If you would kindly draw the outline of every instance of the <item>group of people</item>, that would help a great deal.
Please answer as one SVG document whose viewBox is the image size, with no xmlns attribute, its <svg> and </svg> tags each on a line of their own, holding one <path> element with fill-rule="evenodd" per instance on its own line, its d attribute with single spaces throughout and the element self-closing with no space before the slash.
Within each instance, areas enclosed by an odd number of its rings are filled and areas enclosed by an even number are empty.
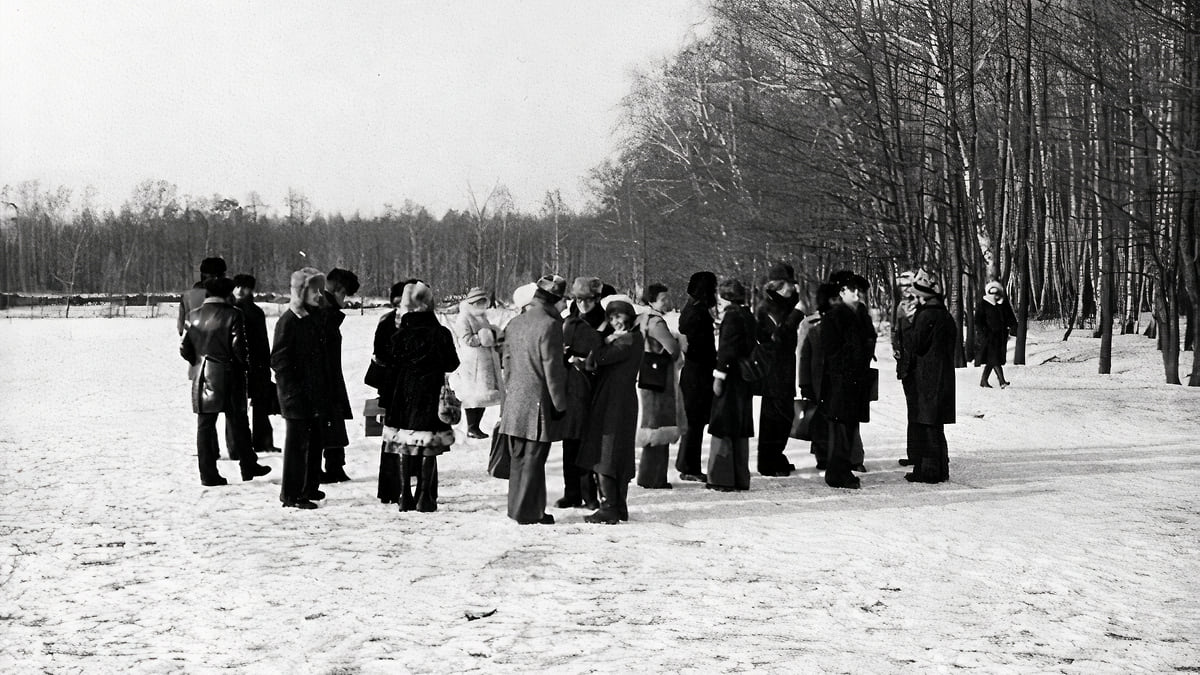
<svg viewBox="0 0 1200 675">
<path fill-rule="evenodd" d="M 763 476 L 787 476 L 796 469 L 783 452 L 790 437 L 808 438 L 828 486 L 857 490 L 864 467 L 860 425 L 869 421 L 870 402 L 878 396 L 878 372 L 872 365 L 878 335 L 865 303 L 868 280 L 850 271 L 838 271 L 817 289 L 815 312 L 804 313 L 793 267 L 780 263 L 771 268 L 752 312 L 744 284 L 704 271 L 691 275 L 675 332 L 664 318 L 673 308 L 670 288 L 650 283 L 639 307 L 596 277 L 545 276 L 513 293 L 518 313 L 502 328 L 488 322 L 489 296 L 483 288 L 470 289 L 449 329 L 437 319 L 433 289 L 417 278 L 400 281 L 390 289 L 392 308 L 377 324 L 366 383 L 376 389 L 384 416 L 377 496 L 384 503 L 423 512 L 437 510 L 437 457 L 455 444 L 454 418 L 447 416 L 447 391 L 459 394 L 468 438 L 489 438 L 480 425 L 486 407 L 501 406 L 500 418 L 492 432 L 493 460 L 501 459 L 506 469 L 509 517 L 523 524 L 548 524 L 545 466 L 553 443 L 562 442 L 563 492 L 557 508 L 589 508 L 588 523 L 617 523 L 628 519 L 629 482 L 647 489 L 668 489 L 669 445 L 680 442 L 674 466 L 681 478 L 720 492 L 750 489 L 749 442 L 755 436 L 753 398 L 759 396 L 757 471 Z M 342 305 L 359 287 L 353 272 L 304 268 L 291 275 L 291 301 L 276 325 L 273 346 L 268 346 L 262 312 L 253 303 L 254 278 L 242 275 L 226 281 L 223 261 L 208 258 L 201 266 L 202 280 L 181 302 L 182 353 L 193 365 L 193 407 L 198 416 L 198 458 L 203 485 L 225 484 L 217 472 L 216 413 L 225 413 L 230 456 L 239 458 L 245 481 L 270 471 L 257 463 L 257 453 L 272 451 L 269 414 L 280 413 L 286 422 L 281 500 L 284 506 L 311 510 L 324 495 L 319 484 L 349 479 L 344 473 L 345 421 L 351 416 L 341 364 Z M 954 357 L 957 326 L 945 307 L 940 279 L 927 269 L 900 276 L 901 299 L 894 310 L 892 344 L 908 410 L 907 454 L 899 463 L 913 467 L 907 480 L 935 484 L 949 479 L 949 459 L 944 427 L 955 419 Z M 1008 326 L 1002 294 L 988 285 L 989 298 L 977 313 L 976 324 Z M 1005 345 L 982 341 L 978 354 L 1007 386 L 1001 369 Z M 707 466 L 700 466 L 704 428 L 712 438 Z M 253 433 L 246 415 L 247 397 L 255 409 Z M 986 312 L 998 307 L 1003 315 L 993 320 Z"/>
</svg>

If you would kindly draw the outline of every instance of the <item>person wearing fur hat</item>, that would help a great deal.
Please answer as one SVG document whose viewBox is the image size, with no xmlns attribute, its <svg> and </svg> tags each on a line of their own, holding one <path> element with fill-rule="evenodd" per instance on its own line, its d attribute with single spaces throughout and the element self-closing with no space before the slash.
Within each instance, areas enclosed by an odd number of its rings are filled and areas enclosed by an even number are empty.
<svg viewBox="0 0 1200 675">
<path fill-rule="evenodd" d="M 218 414 L 225 413 L 230 456 L 238 457 L 244 482 L 269 473 L 269 467 L 259 465 L 252 441 L 247 414 L 246 374 L 252 363 L 246 340 L 243 314 L 229 303 L 234 282 L 221 276 L 206 281 L 206 297 L 203 303 L 189 314 L 180 349 L 181 356 L 191 364 L 193 373 L 192 399 L 194 411 L 197 415 L 197 456 L 201 482 L 205 486 L 219 486 L 228 483 L 218 472 L 219 446 L 215 427 Z"/>
<path fill-rule="evenodd" d="M 594 374 L 584 368 L 587 355 L 602 343 L 600 331 L 605 322 L 605 313 L 599 303 L 603 286 L 600 279 L 593 277 L 577 277 L 570 288 L 571 300 L 566 317 L 563 322 L 563 346 L 566 365 L 566 390 L 568 402 L 565 416 L 561 423 L 564 495 L 554 503 L 557 508 L 599 508 L 596 478 L 588 466 L 581 467 L 578 460 L 585 425 L 592 408 Z"/>
<path fill-rule="evenodd" d="M 253 411 L 251 419 L 253 446 L 258 453 L 281 452 L 280 448 L 274 446 L 274 438 L 270 415 L 278 414 L 278 403 L 275 385 L 271 380 L 270 357 L 270 348 L 264 311 L 256 304 L 254 296 L 256 281 L 254 275 L 238 274 L 233 277 L 234 287 L 234 304 L 243 314 L 251 366 L 248 372 L 248 392 Z"/>
<path fill-rule="evenodd" d="M 405 288 L 421 281 L 413 277 L 391 285 L 389 297 L 394 309 L 384 314 L 376 326 L 373 342 L 373 354 L 368 373 L 376 372 L 372 379 L 377 390 L 379 407 L 386 410 L 395 389 L 397 370 L 392 362 L 391 346 L 393 337 L 399 329 L 401 317 L 407 311 L 402 308 Z M 399 504 L 401 493 L 401 455 L 387 452 L 387 444 L 385 440 L 381 445 L 378 479 L 377 497 L 383 504 Z"/>
<path fill-rule="evenodd" d="M 718 288 L 718 307 L 721 317 L 713 377 L 713 401 L 708 430 L 712 436 L 706 487 L 720 491 L 748 490 L 750 486 L 749 460 L 749 438 L 754 437 L 751 385 L 743 377 L 741 361 L 752 356 L 756 342 L 756 327 L 754 318 L 746 306 L 746 288 L 736 279 L 725 279 Z"/>
<path fill-rule="evenodd" d="M 869 372 L 875 337 L 869 318 L 859 311 L 861 291 L 866 281 L 851 272 L 839 272 L 831 276 L 831 283 L 837 286 L 839 302 L 831 302 L 831 308 L 822 319 L 821 337 L 825 363 L 821 393 L 822 412 L 829 426 L 829 453 L 826 465 L 825 481 L 830 487 L 858 489 L 861 481 L 851 471 L 854 466 L 854 447 L 860 424 L 869 421 L 869 405 L 870 393 Z"/>
<path fill-rule="evenodd" d="M 944 427 L 955 422 L 955 389 L 954 356 L 958 332 L 956 324 L 944 304 L 940 281 L 935 274 L 921 269 L 914 278 L 912 287 L 918 303 L 911 333 L 911 340 L 905 345 L 911 356 L 910 377 L 912 395 L 909 401 L 909 453 L 915 460 L 912 472 L 905 476 L 909 482 L 936 483 L 949 480 L 948 449 Z"/>
<path fill-rule="evenodd" d="M 991 371 L 995 370 L 1000 388 L 1006 388 L 1010 384 L 1005 378 L 1003 367 L 1006 363 L 1009 333 L 1017 328 L 1017 320 L 1004 292 L 1003 286 L 997 281 L 993 280 L 986 285 L 985 294 L 976 307 L 973 320 L 977 347 L 975 356 L 976 366 L 984 366 L 980 386 L 986 388 L 991 388 L 989 381 Z"/>
<path fill-rule="evenodd" d="M 206 282 L 212 279 L 225 277 L 227 269 L 225 261 L 220 257 L 208 257 L 203 260 L 199 266 L 200 280 L 195 283 L 192 288 L 182 294 L 180 301 L 179 311 L 177 319 L 177 330 L 180 337 L 184 333 L 190 312 L 200 306 L 206 300 Z"/>
<path fill-rule="evenodd" d="M 714 334 L 715 321 L 713 311 L 717 304 L 717 278 L 711 271 L 702 271 L 692 274 L 687 287 L 688 301 L 681 311 L 678 326 L 681 348 L 684 358 L 679 378 L 679 389 L 683 404 L 685 429 L 683 429 L 675 465 L 682 481 L 707 482 L 707 477 L 702 468 L 702 448 L 704 428 L 708 424 L 713 402 L 713 371 L 716 364 L 716 342 Z"/>
<path fill-rule="evenodd" d="M 317 509 L 315 502 L 325 497 L 319 489 L 320 483 L 323 421 L 336 413 L 330 395 L 330 380 L 322 325 L 318 316 L 325 282 L 325 276 L 316 268 L 306 267 L 292 273 L 290 281 L 291 301 L 276 324 L 270 365 L 275 372 L 281 412 L 286 424 L 280 499 L 284 507 L 303 509 Z"/>
<path fill-rule="evenodd" d="M 404 288 L 399 310 L 403 310 L 398 331 L 392 337 L 390 361 L 396 369 L 395 387 L 386 410 L 383 438 L 386 452 L 401 456 L 399 511 L 433 512 L 437 510 L 437 456 L 447 451 L 455 440 L 452 428 L 439 417 L 440 394 L 448 373 L 458 369 L 460 362 L 451 332 L 439 322 L 434 312 L 433 291 L 423 282 L 418 281 Z M 414 476 L 416 480 L 415 496 L 411 485 Z"/>
<path fill-rule="evenodd" d="M 499 359 L 497 351 L 497 329 L 488 322 L 487 311 L 489 297 L 484 289 L 473 286 L 459 306 L 459 311 L 454 322 L 454 333 L 457 340 L 461 364 L 452 380 L 453 387 L 462 402 L 467 423 L 467 436 L 476 439 L 488 438 L 480 427 L 485 408 L 500 405 L 503 396 Z"/>
<path fill-rule="evenodd" d="M 359 288 L 358 278 L 353 272 L 339 268 L 335 268 L 326 275 L 326 285 L 322 295 L 322 310 L 319 314 L 323 328 L 328 371 L 331 389 L 329 393 L 336 414 L 323 420 L 322 440 L 325 446 L 323 451 L 325 468 L 321 475 L 321 483 L 333 483 L 349 481 L 350 477 L 345 473 L 345 449 L 349 444 L 345 420 L 353 418 L 342 367 L 342 336 L 340 328 L 346 317 L 343 309 L 347 296 L 355 295 Z"/>
<path fill-rule="evenodd" d="M 628 519 L 627 497 L 629 481 L 635 476 L 635 461 L 638 407 L 636 383 L 644 349 L 644 340 L 636 324 L 636 312 L 631 304 L 622 300 L 609 302 L 605 311 L 606 321 L 603 343 L 595 348 L 586 359 L 586 368 L 597 374 L 590 412 L 585 423 L 582 442 L 577 462 L 581 468 L 598 476 L 601 504 L 595 512 L 585 517 L 586 522 L 613 524 Z"/>
<path fill-rule="evenodd" d="M 513 318 L 506 326 L 502 360 L 505 377 L 505 400 L 499 429 L 510 458 L 510 474 L 508 490 L 508 516 L 521 524 L 552 524 L 555 518 L 546 512 L 545 464 L 551 443 L 561 439 L 561 421 L 568 405 L 564 359 L 563 326 L 561 315 L 566 287 L 565 280 L 555 274 L 540 278 L 533 299 L 525 312 Z"/>
<path fill-rule="evenodd" d="M 790 266 L 782 264 L 772 269 L 771 275 L 785 278 L 771 278 L 763 287 L 763 299 L 756 311 L 757 341 L 763 347 L 769 366 L 765 377 L 758 387 L 761 398 L 759 425 L 757 468 L 762 476 L 789 476 L 795 467 L 784 454 L 795 413 L 795 400 L 797 376 L 797 348 L 800 325 L 804 318 L 804 313 L 796 308 L 799 302 L 798 290 L 791 276 Z"/>
<path fill-rule="evenodd" d="M 671 310 L 670 290 L 661 283 L 652 283 L 645 290 L 641 299 L 648 309 L 637 317 L 636 325 L 644 340 L 646 353 L 666 354 L 671 360 L 665 367 L 665 382 L 661 391 L 639 386 L 641 413 L 636 445 L 642 448 L 637 475 L 637 485 L 650 489 L 668 489 L 673 487 L 668 481 L 669 445 L 679 439 L 680 433 L 677 417 L 676 366 L 680 352 L 679 342 L 668 326 L 663 315 Z"/>
</svg>

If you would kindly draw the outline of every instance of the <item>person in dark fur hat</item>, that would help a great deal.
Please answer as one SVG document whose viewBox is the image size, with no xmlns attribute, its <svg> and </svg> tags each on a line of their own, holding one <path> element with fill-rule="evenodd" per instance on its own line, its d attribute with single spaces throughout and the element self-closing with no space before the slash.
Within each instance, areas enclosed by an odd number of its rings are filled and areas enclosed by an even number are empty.
<svg viewBox="0 0 1200 675">
<path fill-rule="evenodd" d="M 860 312 L 861 277 L 850 272 L 837 272 L 831 278 L 831 283 L 837 286 L 840 302 L 834 302 L 822 321 L 821 338 L 825 361 L 821 395 L 822 413 L 829 424 L 829 453 L 825 477 L 826 483 L 832 487 L 858 489 L 861 481 L 850 472 L 855 466 L 853 450 L 860 423 L 869 421 L 869 373 L 875 338 L 869 316 Z"/>
<path fill-rule="evenodd" d="M 713 371 L 716 364 L 716 343 L 714 335 L 714 309 L 717 304 L 717 278 L 711 271 L 702 271 L 692 274 L 687 287 L 688 301 L 681 311 L 678 325 L 681 350 L 684 355 L 679 384 L 684 410 L 684 426 L 675 465 L 682 481 L 707 482 L 707 477 L 702 468 L 702 446 L 704 430 L 711 413 L 713 397 Z"/>
<path fill-rule="evenodd" d="M 208 257 L 203 260 L 199 266 L 200 280 L 195 283 L 192 288 L 182 293 L 177 321 L 177 333 L 182 336 L 186 327 L 186 322 L 190 312 L 200 306 L 206 298 L 205 285 L 208 280 L 224 277 L 227 270 L 225 261 L 219 257 Z"/>
<path fill-rule="evenodd" d="M 246 372 L 252 364 L 246 340 L 243 314 L 229 303 L 233 290 L 233 281 L 219 277 L 209 279 L 205 285 L 206 298 L 201 305 L 189 314 L 180 349 L 181 356 L 191 364 L 193 381 L 193 409 L 197 416 L 197 457 L 202 486 L 219 486 L 228 483 L 217 470 L 219 448 L 215 426 L 218 414 L 225 413 L 230 456 L 239 459 L 243 481 L 269 473 L 270 468 L 258 464 L 252 441 L 246 409 Z"/>
<path fill-rule="evenodd" d="M 345 448 L 349 443 L 345 420 L 353 418 L 342 367 L 342 338 L 340 327 L 345 319 L 344 307 L 347 297 L 355 295 L 360 287 L 357 276 L 353 272 L 335 267 L 326 277 L 326 285 L 323 294 L 322 310 L 319 314 L 323 329 L 326 357 L 331 389 L 329 393 L 337 414 L 323 420 L 322 440 L 325 446 L 324 451 L 325 468 L 321 475 L 321 483 L 349 482 L 350 478 L 345 472 Z"/>
<path fill-rule="evenodd" d="M 233 295 L 235 306 L 242 311 L 245 322 L 247 342 L 251 364 L 248 373 L 248 392 L 253 411 L 251 419 L 253 446 L 257 453 L 281 452 L 275 445 L 270 415 L 278 414 L 278 401 L 270 367 L 270 346 L 266 325 L 265 312 L 256 304 L 254 295 L 256 280 L 253 275 L 239 274 L 233 277 L 234 289 Z"/>
<path fill-rule="evenodd" d="M 599 302 L 603 288 L 601 280 L 595 277 L 579 277 L 574 280 L 570 293 L 572 299 L 568 308 L 568 314 L 563 323 L 564 352 L 567 368 L 567 392 L 568 404 L 561 428 L 562 439 L 564 495 L 554 503 L 557 508 L 575 508 L 582 507 L 594 510 L 599 508 L 597 480 L 590 467 L 581 467 L 577 462 L 583 439 L 583 431 L 592 408 L 592 395 L 595 376 L 585 368 L 586 357 L 602 343 L 601 330 L 605 323 L 605 312 Z"/>
<path fill-rule="evenodd" d="M 595 387 L 577 462 L 580 467 L 598 475 L 601 504 L 598 510 L 584 519 L 588 522 L 614 524 L 628 519 L 627 497 L 629 481 L 634 477 L 638 407 L 636 383 L 644 348 L 643 338 L 636 325 L 636 313 L 632 305 L 622 300 L 613 300 L 606 308 L 606 326 L 603 343 L 592 350 L 586 360 L 587 368 L 596 373 Z"/>
<path fill-rule="evenodd" d="M 799 301 L 798 287 L 789 279 L 792 274 L 785 264 L 772 271 L 772 275 L 785 277 L 768 281 L 763 288 L 763 299 L 755 314 L 758 343 L 769 364 L 766 376 L 760 386 L 761 402 L 759 422 L 757 469 L 763 476 L 788 476 L 796 468 L 784 454 L 795 413 L 796 362 L 799 327 L 804 318 L 804 313 L 796 308 Z"/>
</svg>

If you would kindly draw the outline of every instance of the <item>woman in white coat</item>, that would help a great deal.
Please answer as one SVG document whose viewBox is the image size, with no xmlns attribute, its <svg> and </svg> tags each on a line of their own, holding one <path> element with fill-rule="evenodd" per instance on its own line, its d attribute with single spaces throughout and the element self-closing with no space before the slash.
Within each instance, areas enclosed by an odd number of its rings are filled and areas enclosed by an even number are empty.
<svg viewBox="0 0 1200 675">
<path fill-rule="evenodd" d="M 458 347 L 458 354 L 461 364 L 453 376 L 452 385 L 463 405 L 468 426 L 467 437 L 479 439 L 489 437 L 480 428 L 484 408 L 499 405 L 502 399 L 503 384 L 500 373 L 500 363 L 496 347 L 496 329 L 489 323 L 486 313 L 488 302 L 488 295 L 482 288 L 473 287 L 460 305 L 459 312 L 454 324 L 454 333 Z"/>
</svg>

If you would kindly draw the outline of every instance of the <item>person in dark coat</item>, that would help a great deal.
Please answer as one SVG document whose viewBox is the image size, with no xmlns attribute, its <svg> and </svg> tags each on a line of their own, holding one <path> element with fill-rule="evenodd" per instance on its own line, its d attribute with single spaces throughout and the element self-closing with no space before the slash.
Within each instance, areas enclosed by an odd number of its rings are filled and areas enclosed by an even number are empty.
<svg viewBox="0 0 1200 675">
<path fill-rule="evenodd" d="M 648 310 L 637 317 L 637 326 L 645 341 L 645 352 L 669 356 L 665 371 L 665 383 L 661 391 L 639 386 L 638 393 L 641 406 L 641 413 L 636 443 L 642 449 L 637 474 L 637 485 L 649 489 L 669 489 L 673 487 L 668 481 L 669 445 L 680 438 L 677 393 L 677 365 L 680 352 L 679 341 L 667 324 L 664 314 L 672 309 L 668 286 L 658 283 L 651 283 L 643 294 L 642 300 Z"/>
<path fill-rule="evenodd" d="M 212 279 L 226 276 L 227 266 L 222 257 L 208 257 L 203 260 L 199 266 L 200 280 L 194 284 L 192 288 L 184 292 L 181 297 L 177 321 L 177 330 L 180 337 L 184 333 L 190 312 L 199 307 L 206 298 L 206 282 Z"/>
<path fill-rule="evenodd" d="M 545 512 L 546 501 L 545 464 L 551 443 L 561 439 L 561 421 L 567 409 L 566 378 L 561 310 L 566 287 L 565 280 L 555 274 L 539 278 L 537 292 L 525 311 L 506 325 L 503 352 L 503 369 L 506 393 L 502 411 L 500 429 L 510 457 L 510 474 L 508 492 L 508 516 L 522 524 L 553 524 L 553 516 Z"/>
<path fill-rule="evenodd" d="M 949 480 L 948 447 L 943 425 L 955 423 L 955 391 L 954 354 L 958 331 L 954 320 L 944 305 L 940 280 L 932 273 L 922 270 L 915 276 L 912 288 L 919 301 L 908 346 L 911 351 L 911 366 L 908 374 L 915 394 L 909 410 L 911 455 L 916 458 L 913 471 L 905 477 L 911 482 L 936 483 Z"/>
<path fill-rule="evenodd" d="M 1010 304 L 1006 298 L 1003 287 L 999 282 L 993 280 L 987 284 L 984 296 L 977 305 L 974 315 L 977 348 L 976 353 L 976 366 L 984 365 L 980 386 L 986 388 L 990 388 L 989 379 L 991 372 L 995 370 L 1000 388 L 1006 388 L 1010 384 L 1005 378 L 1003 367 L 1006 363 L 1009 333 L 1017 328 L 1017 321 Z"/>
<path fill-rule="evenodd" d="M 795 467 L 784 454 L 795 413 L 795 400 L 797 376 L 797 348 L 800 324 L 805 314 L 796 308 L 800 300 L 791 265 L 781 264 L 773 268 L 763 289 L 763 300 L 756 312 L 756 338 L 767 358 L 768 367 L 766 376 L 760 386 L 761 403 L 759 425 L 757 469 L 762 476 L 789 476 Z"/>
<path fill-rule="evenodd" d="M 266 325 L 265 312 L 256 304 L 254 295 L 256 280 L 253 275 L 239 274 L 233 277 L 235 306 L 242 311 L 246 330 L 246 338 L 251 365 L 248 374 L 248 395 L 253 411 L 251 418 L 252 434 L 252 445 L 257 453 L 281 452 L 274 444 L 273 430 L 269 415 L 278 414 L 278 402 L 270 366 L 270 346 Z M 227 424 L 227 437 L 229 428 Z"/>
<path fill-rule="evenodd" d="M 321 475 L 321 483 L 337 483 L 351 480 L 344 470 L 345 460 L 345 449 L 349 442 L 345 420 L 353 418 L 342 367 L 342 338 L 340 327 L 346 318 L 343 309 L 347 296 L 355 295 L 359 288 L 359 282 L 355 273 L 339 268 L 333 268 L 326 277 L 326 286 L 322 296 L 322 308 L 319 316 L 323 326 L 327 364 L 331 388 L 329 393 L 335 414 L 323 420 L 322 440 L 325 446 L 324 450 L 325 468 Z"/>
<path fill-rule="evenodd" d="M 330 379 L 322 325 L 319 315 L 325 278 L 318 269 L 307 267 L 294 272 L 290 278 L 291 298 L 289 305 L 276 324 L 270 365 L 275 372 L 281 412 L 286 426 L 280 499 L 285 508 L 317 509 L 315 502 L 326 496 L 319 490 L 324 421 L 336 413 L 330 397 Z"/>
<path fill-rule="evenodd" d="M 459 367 L 459 359 L 452 334 L 440 323 L 433 312 L 434 298 L 430 287 L 419 281 L 405 287 L 400 306 L 402 312 L 399 329 L 392 337 L 390 361 L 396 369 L 395 388 L 387 406 L 383 438 L 386 452 L 402 456 L 400 482 L 400 511 L 432 512 L 437 510 L 437 456 L 449 450 L 455 439 L 451 426 L 439 417 L 440 394 L 448 374 Z M 411 485 L 414 475 L 417 479 L 415 497 Z"/>
<path fill-rule="evenodd" d="M 809 421 L 811 454 L 815 457 L 817 470 L 825 470 L 828 457 L 828 425 L 819 405 L 825 365 L 821 338 L 822 328 L 821 322 L 823 317 L 828 314 L 832 307 L 831 301 L 838 293 L 838 287 L 829 283 L 823 283 L 818 288 L 816 294 L 816 312 L 804 320 L 807 330 L 804 334 L 800 348 L 798 381 L 801 397 L 804 401 L 806 410 L 812 409 L 811 417 Z"/>
<path fill-rule="evenodd" d="M 911 287 L 915 272 L 906 270 L 896 279 L 901 298 L 893 311 L 891 340 L 896 367 L 896 375 L 902 384 L 910 419 L 914 403 L 915 392 L 912 386 L 912 378 L 907 377 L 912 368 L 911 355 L 908 345 L 911 341 L 911 333 L 917 307 L 917 298 Z M 908 449 L 906 457 L 899 460 L 900 466 L 912 466 L 917 459 L 911 454 L 912 444 L 912 427 L 910 422 L 907 429 L 908 441 L 906 445 Z"/>
<path fill-rule="evenodd" d="M 578 459 L 579 466 L 598 475 L 601 500 L 600 508 L 584 518 L 587 522 L 612 524 L 628 519 L 627 499 L 629 482 L 635 476 L 635 464 L 638 405 L 636 383 L 644 349 L 644 340 L 636 325 L 636 313 L 632 305 L 622 300 L 613 300 L 605 309 L 607 325 L 602 344 L 595 348 L 587 358 L 587 368 L 596 373 L 595 387 Z"/>
<path fill-rule="evenodd" d="M 234 283 L 223 276 L 206 281 L 206 297 L 203 303 L 189 314 L 180 349 L 181 356 L 191 364 L 193 372 L 192 398 L 194 411 L 197 415 L 197 457 L 202 486 L 218 486 L 228 484 L 216 469 L 219 449 L 215 427 L 218 414 L 225 413 L 230 454 L 239 458 L 243 481 L 269 473 L 269 467 L 259 465 L 252 443 L 246 411 L 246 372 L 253 365 L 247 347 L 243 315 L 229 303 Z"/>
<path fill-rule="evenodd" d="M 593 277 L 577 277 L 571 288 L 572 301 L 569 306 L 567 318 L 563 322 L 564 356 L 567 376 L 566 387 L 568 402 L 561 428 L 562 439 L 564 495 L 554 503 L 557 508 L 583 507 L 594 510 L 599 508 L 596 479 L 588 464 L 581 467 L 578 461 L 584 428 L 592 408 L 594 374 L 585 369 L 586 357 L 603 342 L 599 330 L 605 325 L 605 313 L 599 302 L 603 285 L 600 279 Z"/>
<path fill-rule="evenodd" d="M 374 335 L 372 360 L 368 370 L 369 384 L 377 389 L 378 406 L 386 410 L 395 388 L 396 370 L 392 363 L 391 346 L 393 337 L 398 330 L 402 313 L 399 308 L 403 299 L 404 289 L 411 284 L 417 283 L 421 280 L 413 278 L 393 284 L 390 290 L 391 303 L 394 309 L 384 314 L 377 324 Z M 387 442 L 381 444 L 377 496 L 381 502 L 399 504 L 401 492 L 401 455 L 386 452 Z"/>
<path fill-rule="evenodd" d="M 717 278 L 712 272 L 703 271 L 692 274 L 687 289 L 689 300 L 681 311 L 678 325 L 681 348 L 684 354 L 684 361 L 680 373 L 679 385 L 684 411 L 684 426 L 675 465 L 682 481 L 707 482 L 707 476 L 702 470 L 702 446 L 704 430 L 712 411 L 713 395 L 713 371 L 716 365 L 716 342 L 714 332 L 714 319 L 712 311 L 717 305 Z"/>
<path fill-rule="evenodd" d="M 708 430 L 713 437 L 710 450 L 706 487 L 720 491 L 748 490 L 750 486 L 749 459 L 749 438 L 754 437 L 751 384 L 745 380 L 739 361 L 751 357 L 756 343 L 756 326 L 754 318 L 746 306 L 746 289 L 737 279 L 727 279 L 718 286 L 719 309 L 721 316 L 715 366 L 713 373 L 713 401 Z"/>
<path fill-rule="evenodd" d="M 822 319 L 821 337 L 825 363 L 821 388 L 821 412 L 827 421 L 829 430 L 829 449 L 825 477 L 826 483 L 832 487 L 859 489 L 861 480 L 852 473 L 855 439 L 859 433 L 859 423 L 869 422 L 869 404 L 870 390 L 869 373 L 875 335 L 869 319 L 859 312 L 861 290 L 866 281 L 851 273 L 836 273 L 830 281 L 838 287 L 838 297 L 842 302 L 831 302 L 831 309 Z"/>
</svg>

